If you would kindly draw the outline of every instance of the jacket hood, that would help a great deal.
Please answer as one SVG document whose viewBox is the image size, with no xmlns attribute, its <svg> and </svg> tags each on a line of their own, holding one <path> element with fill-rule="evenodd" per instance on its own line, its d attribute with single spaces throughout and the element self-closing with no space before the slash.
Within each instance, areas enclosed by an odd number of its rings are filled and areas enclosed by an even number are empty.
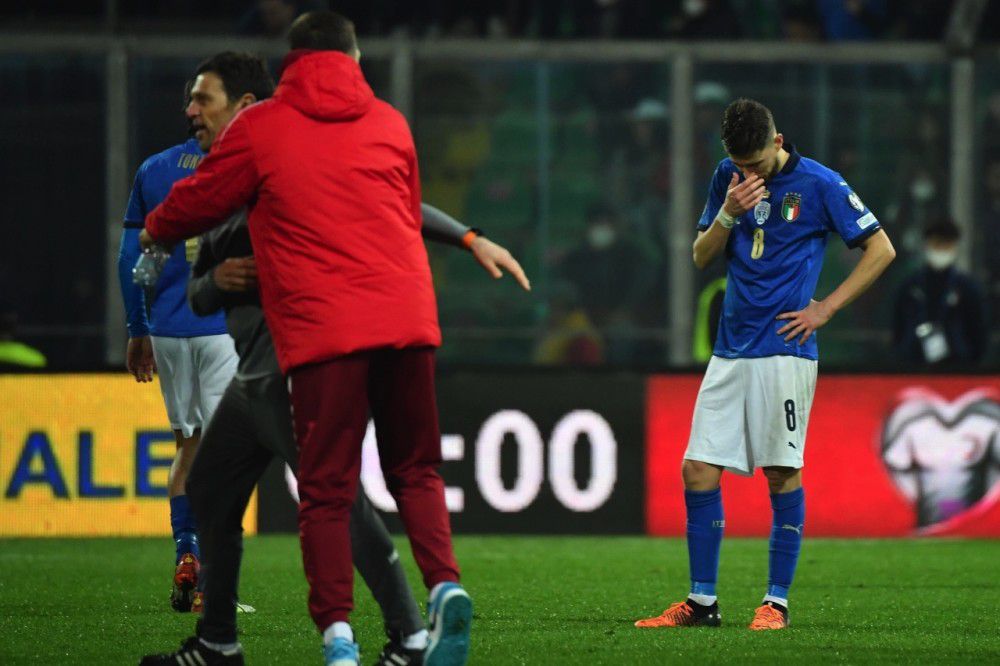
<svg viewBox="0 0 1000 666">
<path fill-rule="evenodd" d="M 364 115 L 369 109 L 374 99 L 374 93 L 364 78 L 359 64 L 345 53 L 334 51 L 294 50 L 285 57 L 281 78 L 274 97 L 289 105 L 311 118 L 326 121 L 349 121 Z"/>
</svg>

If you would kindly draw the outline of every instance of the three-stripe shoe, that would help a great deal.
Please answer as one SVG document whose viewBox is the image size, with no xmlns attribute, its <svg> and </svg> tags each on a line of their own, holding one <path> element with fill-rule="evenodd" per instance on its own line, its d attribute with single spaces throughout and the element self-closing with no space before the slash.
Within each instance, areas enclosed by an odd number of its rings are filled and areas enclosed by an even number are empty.
<svg viewBox="0 0 1000 666">
<path fill-rule="evenodd" d="M 428 629 L 429 635 L 428 646 L 424 655 L 424 666 L 464 666 L 468 658 L 472 615 L 472 600 L 460 584 L 452 582 L 446 582 L 435 587 L 428 605 Z"/>
<path fill-rule="evenodd" d="M 237 649 L 229 653 L 225 653 L 210 649 L 202 643 L 198 637 L 191 637 L 184 642 L 178 651 L 169 654 L 147 655 L 141 661 L 139 666 L 244 666 L 244 658 L 241 650 Z"/>
<path fill-rule="evenodd" d="M 358 644 L 346 638 L 335 638 L 332 643 L 324 644 L 324 652 L 325 666 L 360 666 L 360 650 Z"/>
<path fill-rule="evenodd" d="M 376 661 L 374 666 L 423 666 L 424 649 L 411 649 L 404 647 L 399 640 L 391 639 L 383 648 Z"/>
</svg>

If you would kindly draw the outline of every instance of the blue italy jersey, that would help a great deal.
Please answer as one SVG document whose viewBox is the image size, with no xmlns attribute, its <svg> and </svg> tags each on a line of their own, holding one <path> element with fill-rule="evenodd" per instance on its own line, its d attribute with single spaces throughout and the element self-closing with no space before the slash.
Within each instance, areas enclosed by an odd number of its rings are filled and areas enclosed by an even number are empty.
<svg viewBox="0 0 1000 666">
<path fill-rule="evenodd" d="M 728 279 L 714 355 L 727 358 L 747 358 L 787 355 L 817 360 L 818 352 L 815 333 L 803 346 L 795 339 L 787 343 L 776 332 L 787 322 L 775 319 L 779 314 L 804 309 L 813 297 L 822 265 L 828 235 L 836 232 L 849 247 L 855 247 L 880 229 L 879 222 L 839 174 L 813 160 L 800 157 L 791 144 L 785 144 L 791 155 L 781 171 L 765 184 L 767 194 L 760 204 L 737 219 L 727 244 Z M 700 231 L 708 230 L 723 203 L 732 175 L 739 171 L 728 158 L 720 162 L 715 172 L 706 205 L 698 225 Z"/>
<path fill-rule="evenodd" d="M 191 264 L 198 254 L 198 238 L 177 245 L 163 270 L 156 286 L 151 303 L 147 303 L 149 333 L 155 336 L 172 337 L 194 337 L 227 333 L 224 314 L 220 312 L 207 317 L 199 317 L 192 312 L 187 301 L 187 286 Z M 148 214 L 165 199 L 174 182 L 191 174 L 204 155 L 196 140 L 191 139 L 148 158 L 138 169 L 124 219 L 125 228 L 141 229 Z M 137 316 L 128 307 L 130 335 L 143 327 L 131 320 Z"/>
</svg>

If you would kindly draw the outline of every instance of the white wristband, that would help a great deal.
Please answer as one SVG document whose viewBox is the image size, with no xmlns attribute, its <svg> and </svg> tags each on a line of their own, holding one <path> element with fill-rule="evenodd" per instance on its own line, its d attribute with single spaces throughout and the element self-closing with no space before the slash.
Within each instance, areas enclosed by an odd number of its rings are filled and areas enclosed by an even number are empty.
<svg viewBox="0 0 1000 666">
<path fill-rule="evenodd" d="M 719 212 L 715 218 L 723 228 L 732 229 L 736 223 L 736 218 L 728 214 L 724 209 L 720 208 Z"/>
</svg>

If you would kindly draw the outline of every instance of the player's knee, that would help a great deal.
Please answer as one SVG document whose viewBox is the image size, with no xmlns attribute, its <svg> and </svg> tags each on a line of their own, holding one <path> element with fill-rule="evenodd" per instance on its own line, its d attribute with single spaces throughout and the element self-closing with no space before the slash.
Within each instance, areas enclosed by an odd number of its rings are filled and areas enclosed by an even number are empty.
<svg viewBox="0 0 1000 666">
<path fill-rule="evenodd" d="M 720 468 L 714 465 L 694 460 L 685 459 L 682 463 L 682 477 L 686 490 L 713 490 L 718 487 L 721 474 Z"/>
<path fill-rule="evenodd" d="M 762 469 L 767 481 L 769 489 L 772 494 L 787 492 L 794 490 L 801 485 L 800 470 L 795 468 L 785 467 L 768 467 Z"/>
</svg>

